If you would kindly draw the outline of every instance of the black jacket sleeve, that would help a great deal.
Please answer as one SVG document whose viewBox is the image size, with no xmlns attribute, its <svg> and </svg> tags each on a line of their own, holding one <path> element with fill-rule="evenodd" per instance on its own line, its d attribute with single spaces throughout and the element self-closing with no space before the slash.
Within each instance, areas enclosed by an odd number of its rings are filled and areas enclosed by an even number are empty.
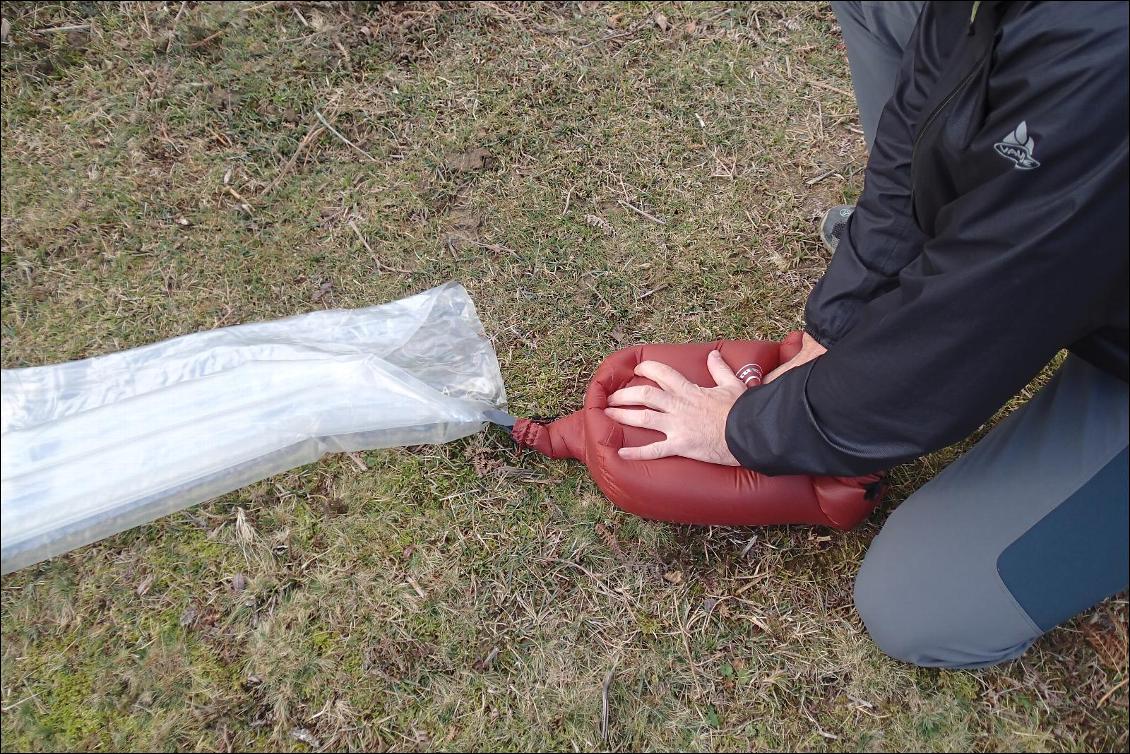
<svg viewBox="0 0 1130 754">
<path fill-rule="evenodd" d="M 769 473 L 862 474 L 889 467 L 959 440 L 982 424 L 1063 348 L 1103 326 L 1119 302 L 1125 302 L 1128 270 L 1128 112 L 1125 25 L 1097 29 L 1083 21 L 1055 26 L 1021 18 L 994 59 L 988 113 L 963 150 L 966 160 L 986 160 L 978 181 L 936 214 L 933 235 L 898 273 L 896 285 L 866 303 L 855 302 L 854 323 L 825 355 L 740 398 L 727 418 L 727 441 L 742 465 Z M 1022 124 L 1035 142 L 1036 169 L 1019 170 L 994 152 L 994 144 Z M 891 222 L 910 222 L 910 208 L 902 202 Z M 1096 62 L 1092 49 L 1115 50 Z M 885 189 L 868 184 L 864 195 Z"/>
<path fill-rule="evenodd" d="M 922 43 L 924 36 L 930 38 L 934 21 L 932 10 L 927 4 L 907 45 L 893 95 L 883 111 L 865 175 L 865 189 L 839 243 L 826 273 L 813 289 L 806 306 L 806 331 L 828 349 L 850 331 L 865 303 L 897 285 L 898 272 L 920 254 L 925 238 L 912 219 L 910 167 L 913 140 L 929 90 L 937 77 L 940 66 L 932 58 L 933 46 Z"/>
</svg>

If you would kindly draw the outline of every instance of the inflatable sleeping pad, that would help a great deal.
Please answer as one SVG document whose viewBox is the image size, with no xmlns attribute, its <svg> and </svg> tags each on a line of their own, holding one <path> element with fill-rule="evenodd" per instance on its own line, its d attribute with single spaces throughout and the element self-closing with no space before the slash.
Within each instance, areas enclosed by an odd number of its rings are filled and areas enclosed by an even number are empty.
<svg viewBox="0 0 1130 754">
<path fill-rule="evenodd" d="M 619 448 L 644 445 L 663 439 L 661 432 L 622 425 L 605 416 L 608 396 L 624 387 L 655 384 L 633 372 L 638 364 L 649 359 L 670 365 L 694 383 L 708 388 L 715 385 L 706 367 L 708 353 L 715 348 L 749 389 L 757 389 L 762 377 L 800 351 L 801 333 L 791 333 L 783 342 L 722 340 L 708 343 L 638 345 L 610 354 L 593 376 L 581 410 L 547 424 L 519 418 L 510 433 L 516 442 L 553 458 L 575 458 L 585 463 L 598 487 L 617 506 L 640 517 L 684 524 L 737 525 L 812 524 L 850 530 L 875 508 L 883 491 L 880 474 L 856 477 L 806 476 L 769 476 L 750 469 L 712 464 L 677 456 L 647 461 L 626 461 L 618 455 Z"/>
</svg>

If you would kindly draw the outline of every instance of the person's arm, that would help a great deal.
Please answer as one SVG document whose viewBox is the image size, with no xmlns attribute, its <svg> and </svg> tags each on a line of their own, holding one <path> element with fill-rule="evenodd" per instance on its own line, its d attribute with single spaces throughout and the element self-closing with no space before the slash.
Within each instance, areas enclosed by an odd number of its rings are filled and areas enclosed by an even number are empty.
<svg viewBox="0 0 1130 754">
<path fill-rule="evenodd" d="M 1017 20 L 1007 32 L 992 75 L 991 111 L 966 148 L 967 158 L 1001 162 L 981 182 L 937 214 L 936 235 L 898 275 L 897 286 L 858 307 L 853 324 L 829 352 L 740 397 L 728 415 L 726 437 L 731 452 L 745 466 L 769 473 L 862 474 L 909 460 L 965 437 L 1024 386 L 1059 350 L 1107 323 L 1114 307 L 1125 305 L 1128 268 L 1127 70 L 1124 8 L 1079 15 L 1077 23 L 1041 24 L 1038 11 Z M 1023 121 L 1037 145 L 1038 169 L 1019 170 L 994 152 L 994 145 Z"/>
<path fill-rule="evenodd" d="M 865 188 L 840 240 L 828 268 L 809 296 L 806 307 L 806 332 L 825 348 L 830 348 L 849 331 L 866 303 L 895 285 L 899 271 L 920 254 L 925 238 L 914 223 L 911 202 L 910 164 L 913 140 L 927 95 L 940 69 L 933 44 L 922 44 L 940 34 L 959 35 L 965 33 L 959 29 L 939 29 L 936 11 L 927 4 L 907 45 L 893 94 L 883 111 L 865 174 Z"/>
</svg>

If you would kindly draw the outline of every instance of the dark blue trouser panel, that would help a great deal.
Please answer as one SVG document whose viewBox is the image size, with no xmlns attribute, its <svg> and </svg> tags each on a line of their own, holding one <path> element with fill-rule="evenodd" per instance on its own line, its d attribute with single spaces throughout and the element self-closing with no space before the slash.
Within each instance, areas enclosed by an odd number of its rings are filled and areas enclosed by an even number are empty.
<svg viewBox="0 0 1130 754">
<path fill-rule="evenodd" d="M 1129 451 L 1123 450 L 1075 493 L 1006 548 L 996 563 L 1001 579 L 1023 609 L 1042 631 L 1046 631 L 1094 604 L 1126 588 L 1130 557 L 1130 507 L 1127 503 Z"/>
</svg>

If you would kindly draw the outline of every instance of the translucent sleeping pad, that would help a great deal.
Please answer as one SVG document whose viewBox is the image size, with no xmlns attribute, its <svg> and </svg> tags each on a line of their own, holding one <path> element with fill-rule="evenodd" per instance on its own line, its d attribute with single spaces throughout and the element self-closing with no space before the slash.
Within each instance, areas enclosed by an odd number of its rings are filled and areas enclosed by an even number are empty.
<svg viewBox="0 0 1130 754">
<path fill-rule="evenodd" d="M 455 282 L 415 296 L 364 309 L 321 311 L 276 321 L 236 326 L 184 336 L 127 351 L 63 364 L 2 371 L 0 446 L 2 450 L 2 572 L 7 573 L 228 492 L 274 474 L 313 461 L 327 453 L 445 442 L 475 433 L 483 427 L 488 411 L 505 409 L 506 397 L 497 359 L 465 288 Z"/>
</svg>

